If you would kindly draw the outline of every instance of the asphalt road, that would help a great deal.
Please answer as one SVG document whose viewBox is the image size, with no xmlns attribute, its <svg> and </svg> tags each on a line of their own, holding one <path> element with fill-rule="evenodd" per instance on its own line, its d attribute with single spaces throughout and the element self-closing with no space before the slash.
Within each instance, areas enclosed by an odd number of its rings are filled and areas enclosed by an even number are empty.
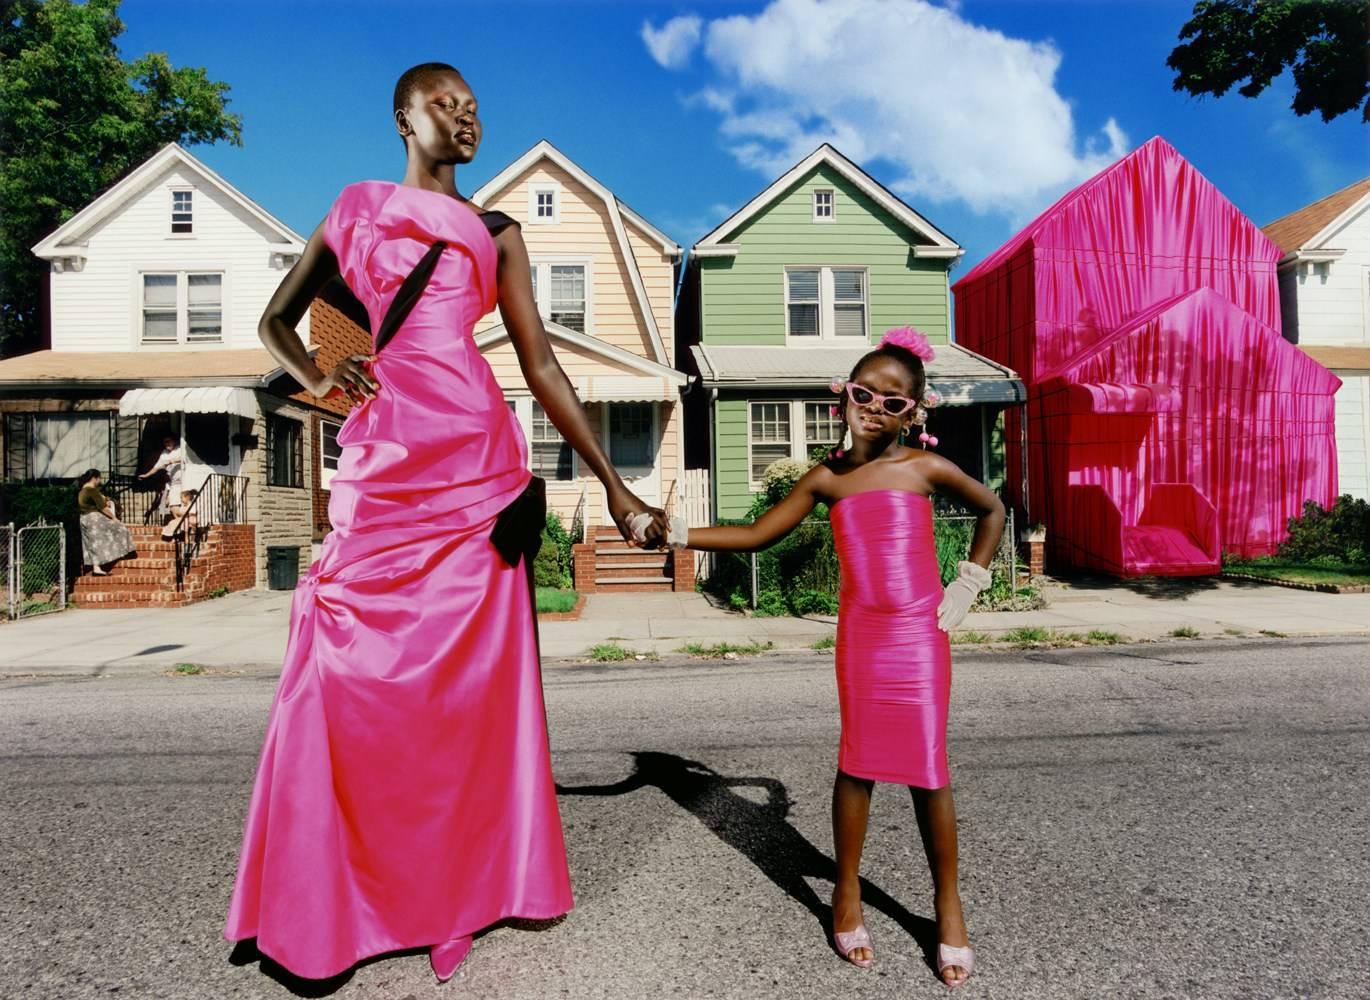
<svg viewBox="0 0 1370 1000">
<path fill-rule="evenodd" d="M 419 952 L 371 962 L 337 983 L 302 984 L 220 940 L 245 805 L 275 679 L 265 675 L 3 681 L 0 692 L 0 998 L 279 998 L 295 992 L 350 998 L 945 997 L 925 958 L 932 943 L 929 881 L 906 792 L 879 787 L 864 868 L 877 967 L 864 973 L 840 961 L 824 942 L 831 869 L 828 802 L 838 723 L 829 653 L 714 663 L 549 668 L 545 685 L 578 909 L 554 926 L 500 929 L 480 939 L 458 978 L 439 988 Z M 961 820 L 964 898 L 979 965 L 962 997 L 1353 998 L 1370 996 L 1370 739 L 1370 642 L 1269 640 L 1263 642 L 1181 643 L 1037 653 L 958 655 L 950 747 Z"/>
</svg>

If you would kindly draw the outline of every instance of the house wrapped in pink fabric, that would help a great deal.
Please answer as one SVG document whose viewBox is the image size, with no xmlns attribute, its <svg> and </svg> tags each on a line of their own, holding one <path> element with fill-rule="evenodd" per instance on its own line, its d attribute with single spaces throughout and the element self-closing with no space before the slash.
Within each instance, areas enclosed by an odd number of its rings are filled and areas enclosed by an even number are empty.
<svg viewBox="0 0 1370 1000">
<path fill-rule="evenodd" d="M 1331 503 L 1337 483 L 1333 399 L 1340 380 L 1281 337 L 1276 266 L 1283 252 L 1169 144 L 1158 136 L 1070 192 L 954 285 L 957 342 L 1019 372 L 1029 392 L 1026 411 L 1005 411 L 1009 500 L 1047 528 L 1047 556 L 1052 565 L 1124 575 L 1196 575 L 1218 572 L 1223 551 L 1244 557 L 1272 553 L 1306 500 Z"/>
</svg>

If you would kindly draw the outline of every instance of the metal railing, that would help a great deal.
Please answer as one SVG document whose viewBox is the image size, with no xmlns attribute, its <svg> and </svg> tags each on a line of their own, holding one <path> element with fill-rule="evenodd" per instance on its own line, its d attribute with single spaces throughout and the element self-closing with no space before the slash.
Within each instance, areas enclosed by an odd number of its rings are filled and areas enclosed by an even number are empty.
<svg viewBox="0 0 1370 1000">
<path fill-rule="evenodd" d="M 16 561 L 14 557 L 15 532 L 13 524 L 0 525 L 0 586 L 3 586 L 3 593 L 0 597 L 0 620 L 10 620 L 16 617 L 15 597 L 16 593 L 15 571 Z"/>
<path fill-rule="evenodd" d="M 191 565 L 213 525 L 246 523 L 246 477 L 215 474 L 208 476 L 180 515 L 167 526 L 172 529 L 175 543 L 175 580 L 177 592 L 182 591 Z"/>
<path fill-rule="evenodd" d="M 122 474 L 113 474 L 106 480 L 102 491 L 107 498 L 114 501 L 117 514 L 123 523 L 151 525 L 158 523 L 163 512 L 162 499 L 167 475 L 163 472 L 157 476 L 144 479 Z"/>
<path fill-rule="evenodd" d="M 586 524 L 585 513 L 587 498 L 587 489 L 583 487 L 572 517 L 571 523 L 570 534 L 573 544 L 584 544 L 586 537 Z"/>
</svg>

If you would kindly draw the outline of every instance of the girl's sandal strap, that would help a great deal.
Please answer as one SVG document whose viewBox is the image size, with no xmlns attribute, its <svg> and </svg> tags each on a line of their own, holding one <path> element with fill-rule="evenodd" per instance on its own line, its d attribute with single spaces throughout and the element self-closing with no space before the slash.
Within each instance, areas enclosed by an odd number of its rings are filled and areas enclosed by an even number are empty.
<svg viewBox="0 0 1370 1000">
<path fill-rule="evenodd" d="M 938 943 L 938 949 L 937 970 L 939 978 L 947 985 L 954 988 L 964 984 L 969 978 L 972 972 L 974 963 L 974 949 L 969 946 L 961 947 Z M 964 970 L 966 974 L 964 978 L 953 982 L 946 980 L 944 973 L 947 968 L 958 967 Z"/>
<path fill-rule="evenodd" d="M 852 952 L 862 948 L 873 950 L 871 939 L 867 928 L 862 924 L 853 930 L 846 932 L 840 932 L 834 931 L 833 936 L 839 952 L 846 960 L 861 968 L 871 967 L 872 959 L 856 959 L 852 957 Z"/>
</svg>

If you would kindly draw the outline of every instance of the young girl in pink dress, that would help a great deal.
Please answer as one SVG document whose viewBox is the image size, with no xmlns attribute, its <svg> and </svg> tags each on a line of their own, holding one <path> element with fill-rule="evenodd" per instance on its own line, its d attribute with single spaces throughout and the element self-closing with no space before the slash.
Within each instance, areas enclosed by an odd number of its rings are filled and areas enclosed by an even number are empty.
<svg viewBox="0 0 1370 1000">
<path fill-rule="evenodd" d="M 993 492 L 929 449 L 908 447 L 902 441 L 926 420 L 929 399 L 923 363 L 934 355 L 923 335 L 906 327 L 888 332 L 877 349 L 860 359 L 842 388 L 842 420 L 851 441 L 807 472 L 783 500 L 748 526 L 689 529 L 685 544 L 698 550 L 743 551 L 766 548 L 794 529 L 820 502 L 828 505 L 842 576 L 836 658 L 842 730 L 833 798 L 833 825 L 838 877 L 833 896 L 833 930 L 837 950 L 856 966 L 869 967 L 875 955 L 861 915 L 859 869 L 874 781 L 886 781 L 909 786 L 933 879 L 938 941 L 937 971 L 948 986 L 960 986 L 970 977 L 973 960 L 957 887 L 957 831 L 945 746 L 950 680 L 949 631 L 963 618 L 978 592 L 989 584 L 988 566 L 1003 532 L 1004 508 Z M 932 493 L 948 495 L 979 514 L 969 556 L 944 592 L 932 532 Z"/>
<path fill-rule="evenodd" d="M 239 868 L 224 934 L 231 940 L 256 939 L 258 950 L 300 977 L 327 979 L 380 952 L 426 947 L 439 980 L 452 976 L 481 930 L 510 917 L 552 918 L 571 909 L 572 897 L 551 769 L 527 563 L 501 526 L 513 523 L 520 547 L 542 530 L 523 435 L 471 333 L 475 322 L 498 305 L 533 396 L 605 487 L 608 510 L 623 530 L 632 516 L 644 518 L 652 545 L 662 537 L 664 517 L 632 496 L 612 468 L 550 346 L 533 298 L 528 256 L 514 219 L 473 206 L 456 191 L 454 167 L 472 160 L 482 134 L 475 98 L 461 74 L 445 64 L 423 64 L 403 74 L 395 90 L 394 121 L 409 154 L 404 182 L 364 181 L 345 188 L 268 305 L 260 326 L 263 341 L 289 372 L 318 397 L 344 391 L 357 402 L 337 437 L 343 451 L 330 489 L 331 534 L 294 596 L 288 647 L 248 811 Z M 367 309 L 379 342 L 372 355 L 347 358 L 328 374 L 316 368 L 294 328 L 321 287 L 339 274 Z M 406 279 L 432 270 L 399 326 L 383 322 Z"/>
</svg>

